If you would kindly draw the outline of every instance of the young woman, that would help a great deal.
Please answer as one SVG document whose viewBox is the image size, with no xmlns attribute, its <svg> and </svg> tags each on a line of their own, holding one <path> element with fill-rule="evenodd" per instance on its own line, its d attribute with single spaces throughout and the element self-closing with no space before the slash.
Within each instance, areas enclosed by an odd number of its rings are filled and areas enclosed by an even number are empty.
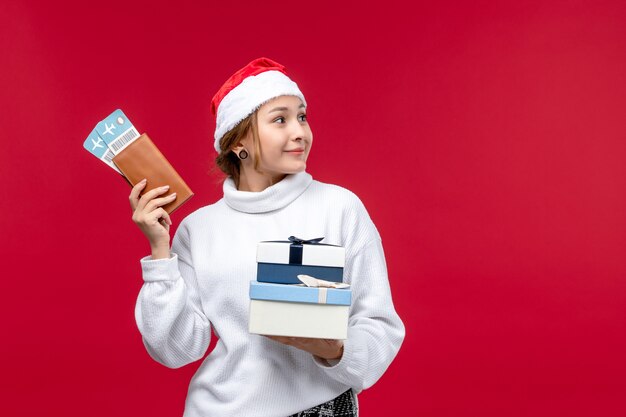
<svg viewBox="0 0 626 417">
<path fill-rule="evenodd" d="M 345 416 L 358 416 L 357 393 L 375 384 L 396 356 L 404 337 L 404 327 L 393 306 L 380 236 L 359 198 L 345 188 L 316 181 L 304 169 L 314 139 L 306 117 L 306 102 L 299 88 L 287 75 L 283 66 L 267 58 L 258 58 L 231 76 L 213 98 L 212 109 L 216 117 L 215 148 L 218 153 L 216 164 L 228 175 L 223 185 L 224 197 L 214 204 L 199 209 L 182 220 L 169 248 L 171 219 L 161 207 L 176 198 L 172 195 L 163 197 L 168 188 L 155 189 L 141 195 L 145 182 L 136 185 L 130 195 L 134 221 L 149 240 L 152 254 L 141 260 L 144 283 L 138 297 L 135 315 L 146 348 L 152 358 L 168 367 L 177 368 L 202 358 L 208 349 L 211 330 L 220 338 L 213 351 L 207 356 L 190 382 L 184 415 L 189 417 L 216 416 L 224 417 Z M 347 340 L 335 340 L 262 336 L 248 333 L 249 282 L 256 278 L 256 249 L 258 241 L 283 240 L 292 235 L 307 238 L 325 236 L 324 242 L 343 246 L 347 250 L 343 281 L 351 285 L 353 295 Z"/>
</svg>

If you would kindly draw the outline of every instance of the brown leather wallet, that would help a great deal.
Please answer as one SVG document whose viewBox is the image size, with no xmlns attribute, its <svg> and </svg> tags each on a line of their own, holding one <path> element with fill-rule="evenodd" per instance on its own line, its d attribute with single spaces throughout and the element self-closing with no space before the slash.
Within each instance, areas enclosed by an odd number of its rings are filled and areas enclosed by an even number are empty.
<svg viewBox="0 0 626 417">
<path fill-rule="evenodd" d="M 147 184 L 142 193 L 142 194 L 153 189 L 166 185 L 170 186 L 168 192 L 158 197 L 163 197 L 175 192 L 177 193 L 176 200 L 162 206 L 169 215 L 195 194 L 192 191 L 147 135 L 144 133 L 137 139 L 112 158 L 113 161 L 124 175 L 127 181 L 133 186 L 143 179 L 147 178 Z"/>
</svg>

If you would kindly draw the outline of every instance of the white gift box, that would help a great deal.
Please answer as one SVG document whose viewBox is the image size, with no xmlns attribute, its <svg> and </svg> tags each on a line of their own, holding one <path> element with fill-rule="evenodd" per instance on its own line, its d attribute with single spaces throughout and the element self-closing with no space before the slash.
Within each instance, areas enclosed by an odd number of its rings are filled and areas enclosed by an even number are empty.
<svg viewBox="0 0 626 417">
<path fill-rule="evenodd" d="M 331 339 L 347 339 L 349 309 L 351 302 L 351 289 L 313 288 L 304 286 L 267 283 L 252 281 L 250 285 L 250 296 L 249 329 L 250 333 L 280 336 L 303 337 Z"/>
<path fill-rule="evenodd" d="M 310 275 L 322 279 L 335 282 L 342 282 L 345 259 L 345 249 L 340 246 L 319 243 L 324 238 L 306 240 L 291 236 L 288 241 L 267 241 L 259 242 L 257 248 L 257 281 L 284 284 L 300 284 L 297 275 L 302 274 Z"/>
</svg>

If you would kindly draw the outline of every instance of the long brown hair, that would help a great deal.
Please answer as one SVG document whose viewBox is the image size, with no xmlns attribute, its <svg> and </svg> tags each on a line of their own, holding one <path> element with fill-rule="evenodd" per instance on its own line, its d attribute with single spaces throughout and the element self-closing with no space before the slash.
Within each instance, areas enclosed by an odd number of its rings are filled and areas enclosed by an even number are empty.
<svg viewBox="0 0 626 417">
<path fill-rule="evenodd" d="M 258 172 L 262 172 L 258 169 L 261 156 L 261 152 L 260 143 L 258 135 L 258 127 L 257 120 L 258 108 L 225 134 L 220 140 L 219 144 L 221 151 L 215 160 L 216 166 L 225 174 L 232 177 L 237 187 L 239 186 L 239 182 L 241 166 L 240 158 L 230 149 L 235 146 L 251 132 L 252 133 L 254 148 L 254 169 Z"/>
</svg>

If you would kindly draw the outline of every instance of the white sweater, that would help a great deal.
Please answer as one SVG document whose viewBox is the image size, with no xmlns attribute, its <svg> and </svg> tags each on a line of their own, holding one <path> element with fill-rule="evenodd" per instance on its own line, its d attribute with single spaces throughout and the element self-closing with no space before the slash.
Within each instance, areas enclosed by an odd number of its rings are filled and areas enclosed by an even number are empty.
<svg viewBox="0 0 626 417">
<path fill-rule="evenodd" d="M 212 329 L 219 339 L 213 351 L 207 356 L 190 382 L 184 413 L 185 417 L 284 417 L 328 401 L 351 387 L 357 393 L 371 386 L 380 378 L 396 355 L 404 338 L 404 327 L 393 306 L 380 236 L 359 198 L 344 188 L 315 181 L 305 171 L 286 178 L 261 192 L 238 191 L 230 177 L 224 181 L 224 197 L 214 204 L 198 209 L 182 221 L 172 241 L 172 253 L 169 259 L 141 258 L 144 283 L 136 302 L 135 318 L 146 348 L 153 359 L 168 367 L 177 368 L 203 358 L 208 346 Z M 348 334 L 341 360 L 330 363 L 303 351 L 248 332 L 249 282 L 256 279 L 256 250 L 258 241 L 285 240 L 292 235 L 307 239 L 325 236 L 323 243 L 342 245 L 347 250 L 343 281 L 350 284 L 353 293 Z"/>
</svg>

